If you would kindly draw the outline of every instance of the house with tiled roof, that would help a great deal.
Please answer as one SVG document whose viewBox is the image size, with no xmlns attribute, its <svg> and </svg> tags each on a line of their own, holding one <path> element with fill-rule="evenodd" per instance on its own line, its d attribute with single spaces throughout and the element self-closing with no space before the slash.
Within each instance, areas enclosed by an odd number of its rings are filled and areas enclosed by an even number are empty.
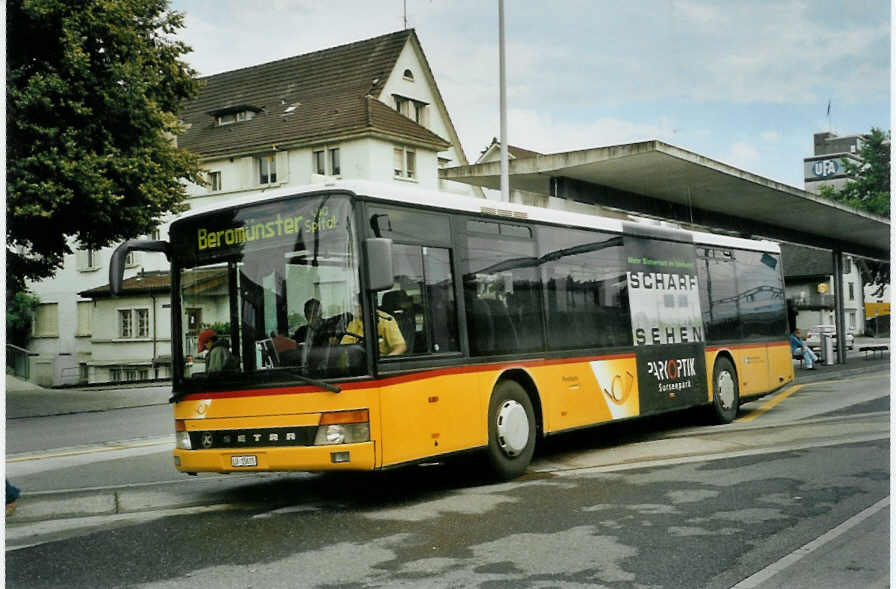
<svg viewBox="0 0 896 589">
<path fill-rule="evenodd" d="M 439 167 L 467 164 L 467 160 L 418 39 L 411 29 L 294 57 L 205 77 L 201 94 L 182 108 L 181 117 L 186 129 L 178 144 L 200 155 L 210 178 L 208 186 L 190 186 L 190 196 L 198 200 L 275 186 L 312 184 L 332 177 L 410 183 L 429 188 L 481 196 L 481 191 L 437 177 Z"/>
<path fill-rule="evenodd" d="M 202 89 L 197 98 L 184 104 L 179 114 L 186 132 L 177 138 L 178 145 L 199 155 L 209 184 L 188 186 L 188 207 L 202 206 L 253 193 L 261 195 L 269 188 L 322 182 L 334 178 L 392 182 L 482 197 L 481 189 L 439 178 L 438 168 L 468 164 L 431 69 L 414 30 L 404 30 L 361 41 L 201 78 Z M 170 288 L 159 284 L 168 269 L 164 256 L 147 252 L 133 252 L 127 262 L 123 296 L 108 296 L 108 264 L 113 247 L 97 251 L 78 251 L 66 257 L 63 267 L 54 278 L 29 285 L 40 300 L 29 348 L 36 353 L 31 365 L 31 379 L 43 385 L 54 385 L 166 377 L 170 347 Z M 163 224 L 155 238 L 167 238 L 167 225 Z M 214 318 L 202 317 L 198 323 L 214 322 Z"/>
</svg>

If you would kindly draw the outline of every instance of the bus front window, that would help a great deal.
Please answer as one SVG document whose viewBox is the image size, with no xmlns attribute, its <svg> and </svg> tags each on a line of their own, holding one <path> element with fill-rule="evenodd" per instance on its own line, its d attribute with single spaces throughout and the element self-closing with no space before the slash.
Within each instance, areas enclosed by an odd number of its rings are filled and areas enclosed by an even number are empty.
<svg viewBox="0 0 896 589">
<path fill-rule="evenodd" d="M 357 248 L 352 225 L 351 200 L 334 195 L 307 199 L 291 199 L 271 204 L 253 206 L 186 220 L 177 230 L 175 256 L 184 256 L 179 278 L 182 325 L 180 364 L 184 381 L 286 381 L 300 377 L 323 379 L 359 375 L 367 371 L 363 344 L 340 344 L 348 323 L 352 320 L 353 302 L 359 289 Z"/>
</svg>

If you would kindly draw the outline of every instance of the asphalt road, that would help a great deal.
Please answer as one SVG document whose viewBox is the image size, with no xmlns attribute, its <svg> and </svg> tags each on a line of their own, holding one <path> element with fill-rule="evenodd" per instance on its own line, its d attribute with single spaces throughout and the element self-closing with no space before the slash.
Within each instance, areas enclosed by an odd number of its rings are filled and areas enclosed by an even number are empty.
<svg viewBox="0 0 896 589">
<path fill-rule="evenodd" d="M 543 443 L 528 475 L 506 484 L 488 484 L 465 465 L 409 469 L 378 474 L 327 476 L 301 474 L 185 478 L 165 471 L 171 454 L 153 445 L 19 462 L 52 465 L 22 478 L 54 489 L 72 489 L 88 480 L 156 492 L 143 496 L 144 508 L 123 509 L 112 515 L 8 523 L 6 565 L 8 587 L 145 587 L 582 587 L 888 587 L 889 505 L 889 380 L 883 372 L 837 381 L 811 383 L 744 407 L 735 425 L 705 428 L 694 413 L 678 414 L 675 420 L 652 420 L 592 429 Z M 206 499 L 158 508 L 159 488 L 169 495 Z M 121 491 L 115 499 L 123 504 L 136 498 Z M 82 462 L 57 468 L 65 459 Z M 158 479 L 180 482 L 149 485 Z"/>
<path fill-rule="evenodd" d="M 95 444 L 102 444 L 106 442 L 173 435 L 173 410 L 169 404 L 136 407 L 37 417 L 20 418 L 8 420 L 6 426 L 6 454 L 14 454 Z"/>
</svg>

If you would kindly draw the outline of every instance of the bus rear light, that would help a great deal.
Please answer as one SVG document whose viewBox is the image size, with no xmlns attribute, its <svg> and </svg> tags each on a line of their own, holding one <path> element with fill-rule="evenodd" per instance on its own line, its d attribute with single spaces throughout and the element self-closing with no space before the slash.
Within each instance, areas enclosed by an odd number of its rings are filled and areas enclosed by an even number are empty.
<svg viewBox="0 0 896 589">
<path fill-rule="evenodd" d="M 339 411 L 322 413 L 320 418 L 319 425 L 321 426 L 337 424 L 369 423 L 369 412 L 366 408 L 361 410 L 343 411 Z"/>
</svg>

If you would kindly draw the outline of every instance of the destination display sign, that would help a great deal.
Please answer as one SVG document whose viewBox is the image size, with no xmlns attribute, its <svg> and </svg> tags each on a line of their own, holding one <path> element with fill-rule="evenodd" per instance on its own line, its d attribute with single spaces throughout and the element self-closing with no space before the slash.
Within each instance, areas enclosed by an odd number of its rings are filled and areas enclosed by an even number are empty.
<svg viewBox="0 0 896 589">
<path fill-rule="evenodd" d="M 176 255 L 186 261 L 192 260 L 196 262 L 231 257 L 253 251 L 277 247 L 281 247 L 296 251 L 313 246 L 314 240 L 327 240 L 329 235 L 339 233 L 343 236 L 350 217 L 351 205 L 347 198 L 340 196 L 326 196 L 307 198 L 295 198 L 236 209 L 231 209 L 190 218 L 176 223 L 172 226 L 172 238 Z"/>
</svg>

